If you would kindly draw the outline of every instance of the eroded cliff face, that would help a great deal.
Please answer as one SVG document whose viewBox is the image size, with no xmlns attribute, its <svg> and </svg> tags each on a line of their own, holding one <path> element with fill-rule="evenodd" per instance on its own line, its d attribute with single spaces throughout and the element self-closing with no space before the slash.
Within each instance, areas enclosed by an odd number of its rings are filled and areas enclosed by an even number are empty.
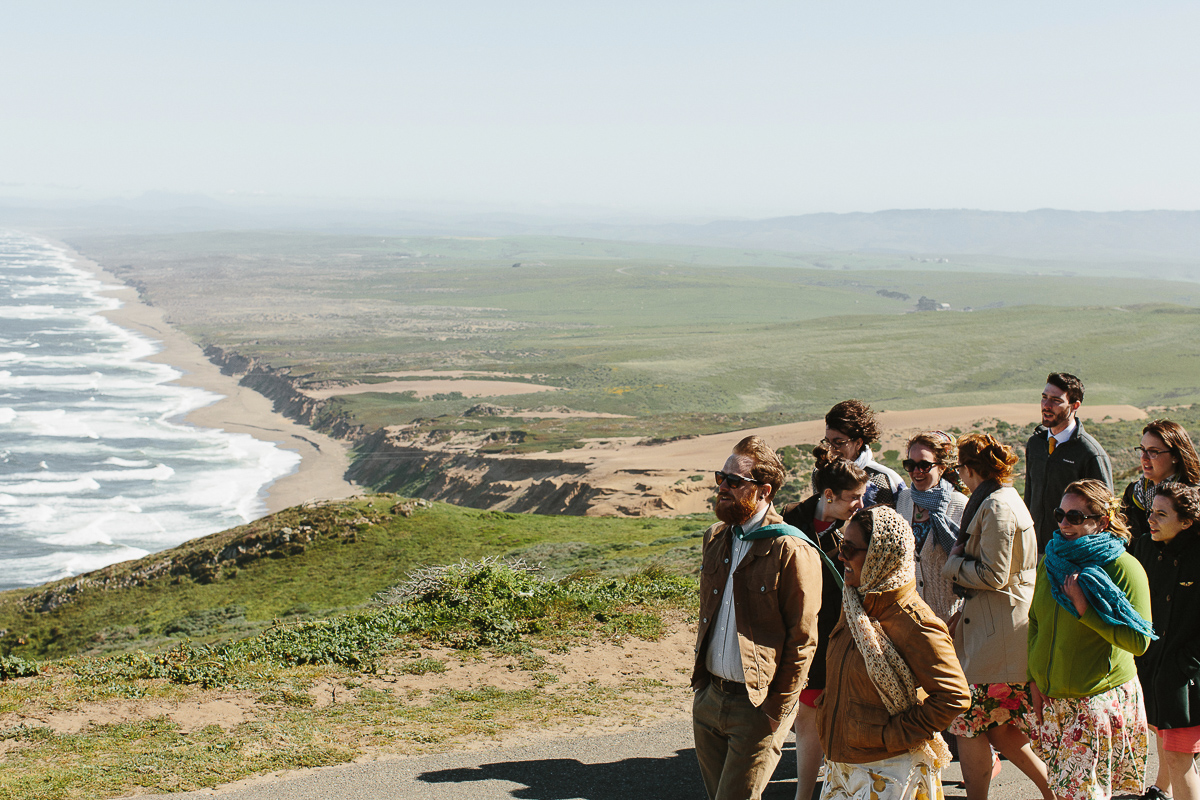
<svg viewBox="0 0 1200 800">
<path fill-rule="evenodd" d="M 364 435 L 364 429 L 339 412 L 335 402 L 313 399 L 302 392 L 300 379 L 291 375 L 289 370 L 273 368 L 255 359 L 210 344 L 204 351 L 207 358 L 219 367 L 224 374 L 239 378 L 239 384 L 248 387 L 270 399 L 276 412 L 328 435 L 353 442 L 357 441 Z"/>
<path fill-rule="evenodd" d="M 520 432 L 414 432 L 400 425 L 369 432 L 339 412 L 337 399 L 316 399 L 304 393 L 315 387 L 284 369 L 277 369 L 235 352 L 210 345 L 204 352 L 222 371 L 271 400 L 275 411 L 312 428 L 355 444 L 354 463 L 346 476 L 360 485 L 383 491 L 481 509 L 552 514 L 642 516 L 663 516 L 707 511 L 711 487 L 687 480 L 687 470 L 606 469 L 582 450 L 564 454 L 500 455 L 480 453 L 480 449 L 504 440 L 516 442 Z"/>
<path fill-rule="evenodd" d="M 576 459 L 545 453 L 526 456 L 479 454 L 478 447 L 494 443 L 495 433 L 458 433 L 446 438 L 414 433 L 402 427 L 388 427 L 362 438 L 349 477 L 359 483 L 384 491 L 472 507 L 507 511 L 551 514 L 653 516 L 707 511 L 711 487 L 682 478 L 677 470 L 600 470 L 594 460 L 586 457 Z"/>
</svg>

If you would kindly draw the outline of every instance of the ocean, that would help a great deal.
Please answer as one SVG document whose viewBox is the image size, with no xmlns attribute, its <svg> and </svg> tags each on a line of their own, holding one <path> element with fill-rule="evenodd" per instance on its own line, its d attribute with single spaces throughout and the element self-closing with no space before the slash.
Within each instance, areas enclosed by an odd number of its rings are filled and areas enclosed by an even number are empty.
<svg viewBox="0 0 1200 800">
<path fill-rule="evenodd" d="M 109 322 L 101 313 L 119 306 L 119 300 L 99 294 L 106 286 L 93 274 L 74 266 L 64 250 L 45 240 L 0 230 L 0 590 L 32 585 L 81 573 L 171 547 L 190 539 L 244 523 L 265 514 L 264 489 L 299 466 L 299 455 L 246 435 L 196 427 L 182 421 L 186 413 L 221 399 L 211 392 L 171 384 L 183 373 L 172 367 L 143 360 L 160 349 L 159 343 Z"/>
</svg>

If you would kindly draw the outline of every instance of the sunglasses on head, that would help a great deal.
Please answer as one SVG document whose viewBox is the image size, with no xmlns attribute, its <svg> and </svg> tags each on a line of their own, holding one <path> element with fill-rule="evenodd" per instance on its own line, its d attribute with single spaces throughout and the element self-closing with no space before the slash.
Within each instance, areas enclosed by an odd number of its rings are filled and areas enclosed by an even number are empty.
<svg viewBox="0 0 1200 800">
<path fill-rule="evenodd" d="M 762 481 L 747 477 L 721 471 L 715 471 L 714 475 L 718 488 L 723 482 L 728 484 L 731 489 L 736 489 L 744 483 L 749 483 L 758 485 L 762 485 Z"/>
<path fill-rule="evenodd" d="M 1077 510 L 1064 511 L 1062 508 L 1056 508 L 1053 513 L 1054 519 L 1060 524 L 1065 521 L 1074 526 L 1080 525 L 1086 520 L 1091 520 L 1102 519 L 1106 515 L 1100 514 L 1096 514 L 1086 515 Z"/>
<path fill-rule="evenodd" d="M 915 461 L 911 459 L 905 459 L 901 462 L 903 468 L 910 473 L 918 471 L 923 472 L 927 472 L 938 464 L 925 460 L 919 461 Z"/>
</svg>

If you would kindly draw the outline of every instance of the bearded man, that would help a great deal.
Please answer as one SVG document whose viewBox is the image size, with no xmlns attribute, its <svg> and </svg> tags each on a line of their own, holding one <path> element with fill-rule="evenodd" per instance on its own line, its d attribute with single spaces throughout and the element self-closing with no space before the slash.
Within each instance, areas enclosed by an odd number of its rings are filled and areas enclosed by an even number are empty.
<svg viewBox="0 0 1200 800">
<path fill-rule="evenodd" d="M 701 772 L 709 800 L 758 800 L 778 762 L 816 646 L 817 614 L 821 603 L 822 563 L 819 552 L 799 530 L 784 523 L 771 503 L 786 474 L 781 460 L 760 438 L 752 436 L 740 441 L 716 476 L 717 494 L 714 510 L 719 521 L 704 533 L 700 612 L 692 682 L 694 738 Z"/>
<path fill-rule="evenodd" d="M 1096 479 L 1105 482 L 1111 492 L 1113 488 L 1113 478 L 1110 458 L 1101 445 L 1089 434 L 1085 432 L 1077 417 L 1084 398 L 1084 387 L 1079 378 L 1069 373 L 1055 373 L 1049 374 L 1041 398 L 1041 422 L 1027 442 L 1024 499 L 1034 521 L 1039 553 L 1044 553 L 1047 544 L 1058 527 L 1053 515 L 1061 500 L 1066 487 L 1077 479 Z"/>
</svg>

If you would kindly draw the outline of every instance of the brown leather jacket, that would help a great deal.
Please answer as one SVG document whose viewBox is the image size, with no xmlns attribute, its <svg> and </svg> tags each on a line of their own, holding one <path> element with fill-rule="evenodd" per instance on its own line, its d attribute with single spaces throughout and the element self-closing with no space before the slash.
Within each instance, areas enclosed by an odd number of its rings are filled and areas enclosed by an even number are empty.
<svg viewBox="0 0 1200 800">
<path fill-rule="evenodd" d="M 816 644 L 817 614 L 821 601 L 822 563 L 816 549 L 806 539 L 790 536 L 754 540 L 734 574 L 735 615 L 741 659 L 749 699 L 773 719 L 780 720 L 791 712 L 805 683 Z M 702 689 L 711 681 L 704 656 L 710 627 L 715 618 L 728 576 L 732 535 L 725 523 L 716 523 L 704 535 L 699 622 L 692 683 L 694 692 Z M 762 525 L 780 524 L 783 520 L 773 507 L 768 510 Z"/>
<path fill-rule="evenodd" d="M 878 622 L 912 671 L 918 687 L 918 703 L 906 712 L 890 716 L 872 681 L 843 615 L 831 636 L 827 652 L 827 688 L 818 702 L 818 733 L 826 757 L 835 762 L 861 764 L 901 755 L 948 726 L 951 721 L 969 707 L 969 690 L 946 627 L 918 595 L 913 581 L 892 591 L 869 593 L 862 598 L 865 612 Z"/>
</svg>

